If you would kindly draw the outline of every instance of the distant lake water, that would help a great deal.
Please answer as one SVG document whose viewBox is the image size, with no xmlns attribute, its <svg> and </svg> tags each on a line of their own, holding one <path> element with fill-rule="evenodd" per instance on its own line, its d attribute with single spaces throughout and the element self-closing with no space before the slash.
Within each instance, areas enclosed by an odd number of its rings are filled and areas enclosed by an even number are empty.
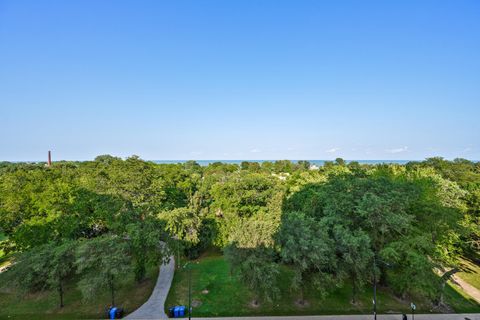
<svg viewBox="0 0 480 320">
<path fill-rule="evenodd" d="M 208 166 L 208 165 L 216 162 L 220 162 L 228 164 L 235 164 L 240 165 L 244 161 L 261 163 L 264 162 L 274 162 L 278 160 L 193 160 L 202 166 Z M 353 162 L 357 162 L 361 164 L 405 164 L 411 161 L 416 161 L 414 160 L 344 160 L 348 163 Z M 150 160 L 153 162 L 159 164 L 171 164 L 184 163 L 190 160 Z M 313 165 L 319 166 L 323 166 L 327 161 L 334 161 L 332 160 L 307 160 Z M 289 160 L 296 163 L 301 160 Z"/>
</svg>

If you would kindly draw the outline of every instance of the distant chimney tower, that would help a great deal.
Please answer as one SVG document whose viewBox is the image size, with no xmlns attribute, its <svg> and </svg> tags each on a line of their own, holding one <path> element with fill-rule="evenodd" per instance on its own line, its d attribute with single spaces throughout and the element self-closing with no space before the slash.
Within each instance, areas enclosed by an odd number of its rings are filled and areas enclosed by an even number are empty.
<svg viewBox="0 0 480 320">
<path fill-rule="evenodd" d="M 48 154 L 48 166 L 51 166 L 51 152 L 49 149 Z"/>
</svg>

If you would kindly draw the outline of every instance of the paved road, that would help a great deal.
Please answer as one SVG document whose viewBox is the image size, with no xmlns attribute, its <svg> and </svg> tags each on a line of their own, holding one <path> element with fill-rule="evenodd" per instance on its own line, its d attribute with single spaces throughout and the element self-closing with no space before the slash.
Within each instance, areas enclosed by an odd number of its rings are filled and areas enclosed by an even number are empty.
<svg viewBox="0 0 480 320">
<path fill-rule="evenodd" d="M 160 270 L 156 285 L 149 299 L 138 309 L 132 313 L 128 315 L 125 319 L 166 319 L 168 318 L 164 311 L 164 305 L 170 288 L 174 273 L 175 265 L 174 257 L 170 257 L 170 260 L 168 264 L 160 266 Z"/>
<path fill-rule="evenodd" d="M 193 318 L 199 320 L 266 320 L 292 320 L 296 319 L 305 320 L 373 320 L 373 315 L 345 315 L 343 316 L 335 315 L 333 316 L 307 316 L 275 317 L 242 317 L 208 318 Z M 463 320 L 467 319 L 474 320 L 480 320 L 480 314 L 434 314 L 436 315 L 428 314 L 415 314 L 415 320 Z M 402 320 L 402 315 L 377 315 L 377 320 Z M 411 320 L 411 315 L 408 315 L 408 319 Z"/>
</svg>

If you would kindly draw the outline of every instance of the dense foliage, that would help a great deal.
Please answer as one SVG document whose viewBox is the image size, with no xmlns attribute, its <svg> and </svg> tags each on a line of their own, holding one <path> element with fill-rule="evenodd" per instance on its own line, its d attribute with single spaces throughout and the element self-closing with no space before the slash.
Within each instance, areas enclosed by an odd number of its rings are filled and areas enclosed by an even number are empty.
<svg viewBox="0 0 480 320">
<path fill-rule="evenodd" d="M 93 297 L 97 288 L 110 288 L 114 302 L 115 279 L 134 269 L 137 281 L 144 279 L 146 266 L 158 264 L 170 255 L 169 248 L 180 248 L 191 258 L 212 246 L 221 248 L 235 273 L 256 295 L 257 299 L 275 299 L 279 294 L 276 276 L 281 265 L 291 267 L 295 273 L 290 287 L 299 292 L 301 304 L 303 288 L 312 284 L 325 296 L 335 287 L 351 283 L 353 303 L 358 291 L 372 283 L 375 274 L 381 285 L 390 287 L 398 296 L 421 295 L 436 303 L 441 303 L 444 278 L 439 276 L 456 267 L 461 254 L 476 259 L 480 246 L 480 164 L 461 159 L 453 161 L 434 158 L 402 165 L 363 165 L 338 159 L 319 168 L 311 167 L 308 161 L 247 162 L 240 165 L 216 163 L 203 167 L 192 161 L 181 164 L 160 164 L 144 161 L 134 156 L 125 160 L 107 155 L 86 162 L 58 162 L 49 167 L 44 164 L 0 163 L 0 231 L 8 237 L 2 243 L 4 251 L 13 255 L 15 263 L 8 272 L 10 283 L 28 291 L 54 288 L 58 290 L 61 304 L 66 281 L 76 281 L 86 298 Z"/>
</svg>

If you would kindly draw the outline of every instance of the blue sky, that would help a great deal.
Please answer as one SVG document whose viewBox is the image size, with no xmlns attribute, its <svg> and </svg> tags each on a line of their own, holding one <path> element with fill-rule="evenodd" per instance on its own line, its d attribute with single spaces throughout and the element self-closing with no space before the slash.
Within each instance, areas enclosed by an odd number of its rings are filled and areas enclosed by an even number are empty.
<svg viewBox="0 0 480 320">
<path fill-rule="evenodd" d="M 53 151 L 54 159 L 91 159 L 100 153 L 124 156 L 136 154 L 145 159 L 334 159 L 421 159 L 432 156 L 480 158 L 480 1 L 298 1 L 262 0 L 212 1 L 208 0 L 134 1 L 36 1 L 0 0 L 0 160 L 44 160 L 48 149 Z"/>
</svg>

